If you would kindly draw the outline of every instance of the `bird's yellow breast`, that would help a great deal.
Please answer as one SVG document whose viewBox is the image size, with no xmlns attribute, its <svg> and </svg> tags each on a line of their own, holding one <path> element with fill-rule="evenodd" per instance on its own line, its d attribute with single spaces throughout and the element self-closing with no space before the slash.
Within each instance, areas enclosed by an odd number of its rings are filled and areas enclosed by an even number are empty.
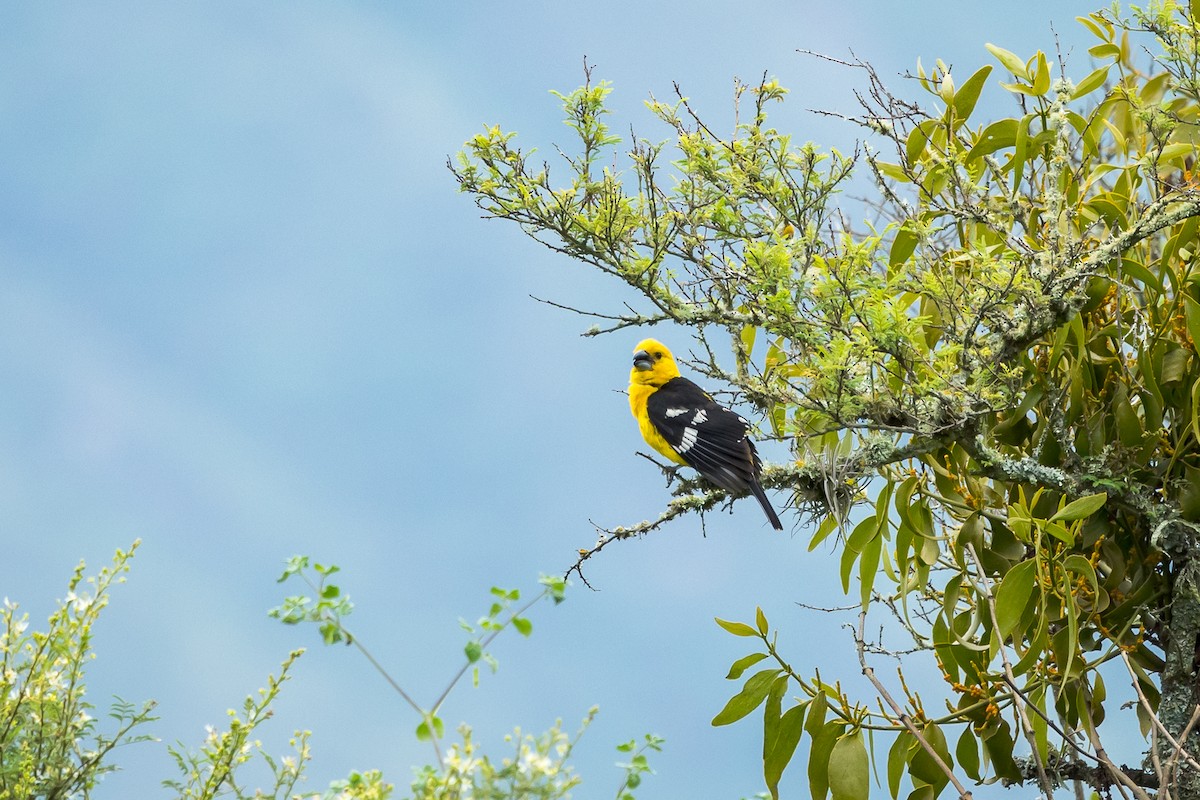
<svg viewBox="0 0 1200 800">
<path fill-rule="evenodd" d="M 632 383 L 629 387 L 629 396 L 631 411 L 638 423 L 640 431 L 646 442 L 658 452 L 673 462 L 679 464 L 686 464 L 685 460 L 677 454 L 667 441 L 659 433 L 649 418 L 647 410 L 647 401 L 649 397 L 658 387 L 646 384 Z"/>
</svg>

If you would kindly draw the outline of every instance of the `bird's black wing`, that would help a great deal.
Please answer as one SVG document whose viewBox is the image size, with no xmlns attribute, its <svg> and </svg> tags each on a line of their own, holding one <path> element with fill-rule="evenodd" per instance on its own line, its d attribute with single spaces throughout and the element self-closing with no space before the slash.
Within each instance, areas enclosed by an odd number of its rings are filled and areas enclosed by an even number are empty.
<svg viewBox="0 0 1200 800">
<path fill-rule="evenodd" d="M 718 486 L 736 494 L 747 493 L 756 483 L 761 464 L 749 435 L 749 425 L 742 417 L 718 404 L 696 384 L 681 376 L 669 381 L 648 397 L 647 408 L 648 416 L 660 434 L 690 466 Z"/>
</svg>

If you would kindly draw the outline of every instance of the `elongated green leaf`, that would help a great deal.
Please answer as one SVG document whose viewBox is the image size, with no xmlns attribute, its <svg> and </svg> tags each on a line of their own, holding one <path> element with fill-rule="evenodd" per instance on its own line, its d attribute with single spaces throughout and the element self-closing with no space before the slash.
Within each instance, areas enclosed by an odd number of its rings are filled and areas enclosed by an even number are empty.
<svg viewBox="0 0 1200 800">
<path fill-rule="evenodd" d="M 1166 164 L 1173 161 L 1178 161 L 1181 167 L 1185 164 L 1184 159 L 1189 156 L 1194 156 L 1196 152 L 1196 145 L 1186 142 L 1177 142 L 1164 146 L 1158 157 L 1159 164 Z"/>
<path fill-rule="evenodd" d="M 1184 294 L 1185 314 L 1188 332 L 1193 344 L 1193 349 L 1200 351 L 1200 304 L 1189 295 Z"/>
<path fill-rule="evenodd" d="M 807 702 L 793 707 L 784 712 L 779 721 L 776 736 L 764 759 L 764 778 L 773 800 L 778 800 L 778 784 L 784 770 L 792 758 L 802 734 Z"/>
<path fill-rule="evenodd" d="M 828 795 L 830 779 L 830 756 L 845 727 L 844 723 L 828 722 L 814 735 L 812 745 L 809 752 L 808 775 L 810 795 L 813 800 L 823 800 Z"/>
<path fill-rule="evenodd" d="M 997 633 L 1002 643 L 1016 629 L 1027 607 L 1033 600 L 1033 594 L 1036 572 L 1036 561 L 1028 560 L 1018 564 L 1008 571 L 997 588 L 995 596 Z"/>
<path fill-rule="evenodd" d="M 977 781 L 981 779 L 979 745 L 976 733 L 971 726 L 964 726 L 964 730 L 960 736 L 956 745 L 955 756 L 959 765 L 969 777 Z"/>
<path fill-rule="evenodd" d="M 931 140 L 933 132 L 940 123 L 939 120 L 925 120 L 913 127 L 906 140 L 905 153 L 906 164 L 912 167 L 917 164 Z"/>
<path fill-rule="evenodd" d="M 1015 193 L 1023 180 L 1024 168 L 1026 158 L 1029 127 L 1034 115 L 1026 115 L 1018 122 L 1014 144 L 1014 151 L 1011 163 L 1012 173 L 1011 177 L 1013 190 Z"/>
<path fill-rule="evenodd" d="M 859 561 L 860 595 L 861 606 L 865 610 L 872 599 L 874 582 L 879 570 L 879 565 L 883 543 L 883 535 L 877 535 L 866 544 Z"/>
<path fill-rule="evenodd" d="M 1180 381 L 1185 373 L 1189 356 L 1187 350 L 1182 347 L 1175 347 L 1163 353 L 1162 360 L 1160 384 L 1164 386 Z"/>
<path fill-rule="evenodd" d="M 1107 79 L 1109 71 L 1112 65 L 1110 64 L 1096 69 L 1076 85 L 1075 89 L 1071 96 L 1072 101 L 1086 95 L 1104 84 Z"/>
<path fill-rule="evenodd" d="M 1044 53 L 1039 51 L 1036 57 L 1036 61 L 1032 84 L 1033 93 L 1038 96 L 1043 96 L 1049 91 L 1051 80 L 1049 65 L 1048 61 Z"/>
<path fill-rule="evenodd" d="M 957 91 L 954 97 L 953 106 L 956 118 L 961 121 L 967 120 L 973 111 L 988 77 L 993 69 L 991 65 L 986 65 L 974 73 Z"/>
<path fill-rule="evenodd" d="M 889 254 L 889 268 L 906 262 L 915 250 L 919 240 L 917 235 L 908 227 L 901 227 L 896 233 Z"/>
<path fill-rule="evenodd" d="M 910 762 L 910 773 L 913 777 L 931 785 L 935 788 L 935 795 L 949 782 L 947 776 L 924 748 L 918 748 L 914 753 Z M 953 760 L 948 750 L 946 739 L 939 726 L 933 722 L 927 722 L 921 732 L 925 740 L 948 766 L 953 766 Z"/>
<path fill-rule="evenodd" d="M 1108 498 L 1106 493 L 1101 492 L 1076 499 L 1054 514 L 1050 519 L 1054 521 L 1071 521 L 1087 518 L 1097 511 L 1104 505 Z"/>
<path fill-rule="evenodd" d="M 778 734 L 778 726 L 781 718 L 782 700 L 786 692 L 790 679 L 788 675 L 784 674 L 776 677 L 769 690 L 764 704 L 763 725 L 763 757 L 765 761 Z"/>
<path fill-rule="evenodd" d="M 728 725 L 741 719 L 756 709 L 765 699 L 775 679 L 781 674 L 781 669 L 766 669 L 756 673 L 747 680 L 741 691 L 730 699 L 720 713 L 713 718 L 711 725 L 716 726 Z"/>
<path fill-rule="evenodd" d="M 1072 547 L 1075 542 L 1075 535 L 1074 531 L 1061 523 L 1057 521 L 1048 521 L 1040 527 L 1045 533 Z"/>
<path fill-rule="evenodd" d="M 1048 727 L 1045 716 L 1052 709 L 1048 709 L 1045 697 L 1045 686 L 1034 687 L 1029 692 L 1027 701 L 1031 707 L 1039 709 L 1041 713 L 1033 713 L 1028 715 L 1030 725 L 1033 732 L 1039 758 L 1045 763 L 1049 756 L 1049 748 Z"/>
<path fill-rule="evenodd" d="M 905 183 L 910 182 L 910 179 L 903 169 L 900 165 L 879 161 L 873 162 L 882 175 L 898 182 Z"/>
<path fill-rule="evenodd" d="M 889 751 L 887 765 L 887 775 L 888 787 L 893 800 L 898 800 L 901 780 L 906 771 L 913 749 L 917 745 L 915 737 L 906 730 L 899 733 Z"/>
<path fill-rule="evenodd" d="M 972 146 L 966 157 L 967 163 L 991 154 L 1001 149 L 1014 146 L 1017 140 L 1018 120 L 1007 118 L 988 125 L 981 133 Z"/>
<path fill-rule="evenodd" d="M 1025 61 L 1015 54 L 1005 49 L 987 42 L 984 46 L 1010 72 L 1017 77 L 1028 78 L 1029 76 Z"/>
<path fill-rule="evenodd" d="M 984 739 L 984 746 L 990 758 L 993 769 L 998 776 L 1010 780 L 1021 781 L 1021 772 L 1012 757 L 1014 743 L 1010 727 L 1007 722 L 1001 719 L 994 729 L 988 733 Z"/>
<path fill-rule="evenodd" d="M 755 637 L 759 635 L 756 630 L 750 626 L 744 623 L 729 621 L 718 618 L 715 618 L 716 623 L 728 632 L 736 636 L 747 637 Z"/>
<path fill-rule="evenodd" d="M 833 746 L 828 761 L 829 785 L 833 800 L 865 800 L 869 795 L 869 758 L 861 730 L 855 730 L 840 737 Z"/>
<path fill-rule="evenodd" d="M 732 680 L 739 678 L 744 672 L 749 667 L 768 657 L 766 653 L 754 653 L 739 659 L 732 664 L 726 678 Z"/>
<path fill-rule="evenodd" d="M 823 542 L 838 526 L 838 522 L 836 516 L 830 512 L 824 519 L 813 536 L 808 546 L 810 552 Z"/>
<path fill-rule="evenodd" d="M 828 706 L 828 701 L 826 696 L 823 692 L 816 695 L 809 703 L 809 711 L 804 726 L 806 731 L 811 737 L 815 739 L 824 724 Z"/>
<path fill-rule="evenodd" d="M 1179 495 L 1179 504 L 1183 517 L 1190 521 L 1200 520 L 1200 469 L 1184 463 L 1184 482 Z M 1196 389 L 1193 393 L 1193 402 L 1200 406 L 1200 380 L 1198 379 L 1196 385 Z"/>
<path fill-rule="evenodd" d="M 768 623 L 764 613 L 760 607 L 756 607 L 756 625 L 758 632 L 764 636 L 769 632 Z"/>
<path fill-rule="evenodd" d="M 744 325 L 740 332 L 741 341 L 747 353 L 752 352 L 755 343 L 758 327 L 751 325 Z"/>
</svg>

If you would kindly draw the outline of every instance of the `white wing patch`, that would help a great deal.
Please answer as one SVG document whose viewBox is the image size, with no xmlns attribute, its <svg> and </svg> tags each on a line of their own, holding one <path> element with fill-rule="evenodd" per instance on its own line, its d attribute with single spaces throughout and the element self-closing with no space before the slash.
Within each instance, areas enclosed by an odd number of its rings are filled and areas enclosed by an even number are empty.
<svg viewBox="0 0 1200 800">
<path fill-rule="evenodd" d="M 686 408 L 668 408 L 665 413 L 668 418 L 673 418 L 687 413 L 692 409 Z"/>
<path fill-rule="evenodd" d="M 692 425 L 699 425 L 707 420 L 707 413 L 705 409 L 699 409 L 696 413 L 692 420 Z"/>
<path fill-rule="evenodd" d="M 683 453 L 691 449 L 696 443 L 698 435 L 696 428 L 692 427 L 688 427 L 684 430 L 681 442 L 676 448 L 677 452 Z"/>
</svg>

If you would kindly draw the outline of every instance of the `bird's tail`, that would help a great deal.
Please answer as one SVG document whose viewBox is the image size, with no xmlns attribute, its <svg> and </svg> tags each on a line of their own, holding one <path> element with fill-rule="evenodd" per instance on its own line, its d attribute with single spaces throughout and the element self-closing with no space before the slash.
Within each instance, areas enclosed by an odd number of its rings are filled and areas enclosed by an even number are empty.
<svg viewBox="0 0 1200 800">
<path fill-rule="evenodd" d="M 761 485 L 756 479 L 751 482 L 751 491 L 762 507 L 770 523 L 775 530 L 782 531 L 783 527 L 781 521 L 772 507 Z"/>
</svg>

